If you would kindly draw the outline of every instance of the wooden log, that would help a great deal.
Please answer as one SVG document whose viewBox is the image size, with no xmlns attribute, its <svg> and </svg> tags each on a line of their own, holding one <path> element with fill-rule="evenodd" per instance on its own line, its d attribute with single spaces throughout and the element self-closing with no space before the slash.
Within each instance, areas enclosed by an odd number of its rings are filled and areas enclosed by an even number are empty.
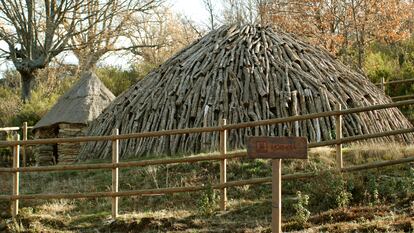
<svg viewBox="0 0 414 233">
<path fill-rule="evenodd" d="M 119 180 L 119 168 L 115 167 L 117 168 L 112 168 L 112 190 L 113 194 L 118 192 Z M 119 161 L 119 140 L 116 140 L 112 141 L 112 165 L 116 165 Z M 118 217 L 118 201 L 119 201 L 117 196 L 113 196 L 112 199 L 111 203 L 112 207 L 112 218 L 115 219 Z M 117 135 L 119 134 L 119 130 L 118 129 L 114 129 L 113 131 L 113 135 Z"/>
<path fill-rule="evenodd" d="M 19 145 L 15 145 L 14 147 L 13 145 L 13 168 L 16 169 L 16 170 L 13 174 L 13 183 L 12 192 L 13 196 L 19 196 L 20 192 L 19 185 L 20 187 L 20 175 L 17 169 L 20 167 L 20 147 Z M 11 205 L 11 209 L 12 213 L 11 214 L 13 219 L 17 219 L 16 218 L 19 212 L 19 199 L 17 198 L 12 201 Z M 15 141 L 19 141 L 20 139 L 20 135 L 16 134 L 14 139 Z"/>
<path fill-rule="evenodd" d="M 220 133 L 220 152 L 221 156 L 226 157 L 227 151 L 227 131 L 223 129 Z M 220 184 L 224 185 L 227 181 L 227 159 L 223 159 L 220 163 Z M 227 196 L 227 192 L 226 188 L 222 188 L 224 189 L 221 189 L 220 203 L 220 207 L 221 211 L 225 211 L 226 210 Z M 221 123 L 221 127 L 226 125 L 226 119 L 222 119 Z"/>
<path fill-rule="evenodd" d="M 340 143 L 336 145 L 336 160 L 338 170 L 343 168 L 342 147 L 342 143 L 341 145 Z M 342 116 L 338 115 L 335 119 L 336 125 L 335 123 L 336 129 L 336 139 L 341 139 L 342 137 Z M 337 104 L 335 108 L 335 110 L 340 111 L 341 109 L 341 105 L 339 104 Z"/>
<path fill-rule="evenodd" d="M 23 136 L 22 140 L 25 141 L 29 138 L 27 138 L 28 136 L 28 127 L 27 122 L 24 122 L 22 128 L 22 138 Z M 26 146 L 25 148 L 25 146 L 22 146 L 21 150 L 22 158 L 22 165 L 24 168 L 27 164 Z"/>
</svg>

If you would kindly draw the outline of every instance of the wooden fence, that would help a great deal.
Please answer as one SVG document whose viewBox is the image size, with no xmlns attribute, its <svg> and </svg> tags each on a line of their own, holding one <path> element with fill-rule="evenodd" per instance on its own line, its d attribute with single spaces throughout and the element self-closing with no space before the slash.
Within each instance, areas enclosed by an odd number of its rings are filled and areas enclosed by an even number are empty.
<svg viewBox="0 0 414 233">
<path fill-rule="evenodd" d="M 0 132 L 3 131 L 7 132 L 8 131 L 17 131 L 22 130 L 23 135 L 27 134 L 26 135 L 27 137 L 28 129 L 33 129 L 33 126 L 28 126 L 27 122 L 24 122 L 22 126 L 20 127 L 8 127 L 0 128 Z"/>
<path fill-rule="evenodd" d="M 386 85 L 393 84 L 410 83 L 414 82 L 414 79 L 395 80 L 394 80 L 386 82 L 384 78 L 382 78 L 380 83 L 375 83 L 375 85 L 380 87 L 385 93 L 386 89 Z M 398 101 L 406 99 L 413 99 L 414 97 L 414 95 L 403 95 L 401 96 L 391 96 L 391 99 L 394 101 Z"/>
<path fill-rule="evenodd" d="M 63 138 L 28 140 L 20 141 L 18 134 L 14 141 L 0 141 L 0 147 L 13 147 L 13 168 L 0 168 L 0 172 L 13 174 L 13 180 L 12 195 L 0 195 L 0 199 L 12 201 L 12 216 L 16 217 L 18 213 L 20 200 L 35 199 L 65 199 L 110 197 L 112 201 L 112 217 L 116 218 L 118 214 L 118 197 L 125 196 L 148 195 L 156 195 L 185 192 L 193 192 L 207 189 L 207 186 L 176 187 L 127 191 L 119 191 L 119 168 L 148 166 L 152 165 L 173 164 L 206 161 L 220 161 L 220 183 L 212 186 L 213 189 L 219 189 L 221 193 L 220 198 L 220 208 L 225 211 L 227 198 L 227 188 L 246 185 L 267 183 L 271 182 L 271 177 L 258 178 L 246 180 L 232 181 L 227 181 L 227 175 L 226 165 L 228 159 L 245 158 L 247 152 L 227 153 L 227 130 L 298 121 L 331 116 L 336 116 L 336 126 L 337 138 L 333 140 L 309 143 L 307 148 L 336 145 L 337 171 L 346 172 L 351 172 L 405 163 L 414 162 L 414 157 L 396 160 L 371 163 L 349 167 L 343 167 L 342 154 L 342 144 L 356 141 L 414 132 L 414 128 L 405 129 L 342 138 L 342 115 L 390 108 L 414 104 L 414 100 L 408 100 L 393 103 L 356 108 L 341 110 L 338 105 L 335 111 L 317 113 L 305 115 L 233 124 L 227 124 L 223 119 L 219 126 L 213 127 L 170 130 L 127 134 L 119 135 L 117 129 L 113 130 L 113 135 L 107 136 L 89 136 L 73 138 Z M 119 162 L 119 140 L 135 138 L 154 137 L 182 134 L 199 133 L 205 132 L 220 132 L 220 152 L 204 156 L 197 156 L 182 158 L 174 158 L 124 162 Z M 20 195 L 19 190 L 19 172 L 42 172 L 76 170 L 92 170 L 95 169 L 112 169 L 112 192 L 104 192 L 73 193 L 61 194 L 28 194 Z M 91 142 L 89 141 L 112 141 L 112 163 L 65 165 L 34 167 L 19 167 L 20 146 L 45 144 Z M 316 173 L 296 173 L 283 175 L 283 179 L 302 179 L 316 176 Z"/>
<path fill-rule="evenodd" d="M 28 140 L 28 129 L 32 129 L 34 127 L 32 126 L 28 126 L 27 122 L 24 122 L 22 126 L 20 127 L 10 127 L 0 128 L 0 132 L 5 132 L 22 131 L 22 139 L 25 140 L 23 141 Z M 4 163 L 9 163 L 12 159 L 12 155 L 2 154 L 0 154 L 0 161 Z M 27 161 L 26 150 L 24 146 L 23 146 L 21 150 L 22 160 L 22 166 L 26 166 L 27 165 Z"/>
<path fill-rule="evenodd" d="M 410 79 L 396 80 L 388 81 L 388 82 L 383 78 L 382 78 L 380 83 L 375 83 L 376 86 L 379 86 L 384 90 L 385 85 L 394 84 L 407 83 L 414 82 L 414 79 Z"/>
<path fill-rule="evenodd" d="M 414 95 L 403 95 L 401 96 L 393 96 L 390 98 L 394 101 L 399 101 L 407 99 L 413 99 L 414 97 Z"/>
</svg>

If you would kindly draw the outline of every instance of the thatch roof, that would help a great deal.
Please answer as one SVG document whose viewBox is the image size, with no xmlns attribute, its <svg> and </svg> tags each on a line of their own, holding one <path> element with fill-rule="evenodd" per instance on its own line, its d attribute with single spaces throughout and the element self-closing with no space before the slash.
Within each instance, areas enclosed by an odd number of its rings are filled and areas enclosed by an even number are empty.
<svg viewBox="0 0 414 233">
<path fill-rule="evenodd" d="M 221 119 L 226 118 L 228 123 L 235 123 L 308 114 L 318 112 L 331 111 L 337 103 L 341 103 L 343 109 L 380 104 L 390 103 L 391 99 L 365 77 L 347 67 L 324 50 L 310 45 L 289 34 L 266 27 L 254 25 L 224 26 L 210 33 L 178 53 L 118 97 L 108 107 L 89 127 L 87 135 L 109 135 L 114 128 L 119 128 L 121 134 L 197 127 L 218 126 Z M 147 154 L 157 154 L 169 151 L 173 153 L 197 153 L 203 151 L 218 150 L 218 133 L 204 133 L 156 138 L 133 139 L 121 141 L 120 149 L 122 157 L 132 157 Z M 326 117 L 318 119 L 303 121 L 296 124 L 290 123 L 229 131 L 229 149 L 244 148 L 246 135 L 305 135 L 311 142 L 331 139 L 335 137 L 335 117 Z M 364 134 L 413 127 L 397 108 L 366 113 L 346 115 L 344 120 L 343 136 Z M 87 143 L 83 148 L 81 159 L 110 157 L 111 148 L 108 142 Z M 412 134 L 373 140 L 376 141 L 409 141 L 413 139 Z"/>
<path fill-rule="evenodd" d="M 86 72 L 82 74 L 81 79 L 68 91 L 62 96 L 61 96 L 57 102 L 41 120 L 34 126 L 34 130 L 44 127 L 49 127 L 61 123 L 70 123 L 87 124 L 99 116 L 104 109 L 116 98 L 105 86 L 93 72 Z"/>
</svg>

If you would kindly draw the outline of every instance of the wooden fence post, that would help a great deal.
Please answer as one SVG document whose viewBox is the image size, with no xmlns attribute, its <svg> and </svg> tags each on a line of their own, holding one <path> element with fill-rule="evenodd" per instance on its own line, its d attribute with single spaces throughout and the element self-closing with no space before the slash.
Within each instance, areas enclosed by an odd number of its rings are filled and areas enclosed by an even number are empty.
<svg viewBox="0 0 414 233">
<path fill-rule="evenodd" d="M 341 139 L 342 137 L 342 115 L 336 115 L 335 117 L 336 135 L 336 139 Z M 340 143 L 336 145 L 336 160 L 338 169 L 342 169 L 343 167 L 342 147 L 342 144 Z M 336 111 L 340 111 L 341 110 L 341 106 L 340 104 L 336 104 L 335 109 Z"/>
<path fill-rule="evenodd" d="M 27 163 L 26 148 L 26 147 L 24 144 L 21 149 L 22 157 L 22 167 L 26 167 Z M 27 140 L 27 134 L 28 136 L 27 129 L 27 122 L 24 122 L 22 128 L 22 138 L 23 136 L 22 140 L 25 141 Z"/>
<path fill-rule="evenodd" d="M 14 145 L 13 148 L 13 168 L 19 168 L 20 162 L 20 146 L 18 145 Z M 13 182 L 12 193 L 15 197 L 19 195 L 19 173 L 20 172 L 16 171 L 13 174 Z M 19 200 L 18 198 L 12 200 L 12 207 L 11 205 L 12 216 L 14 219 L 18 215 L 19 209 Z M 15 141 L 19 141 L 21 137 L 17 134 L 14 139 Z"/>
<path fill-rule="evenodd" d="M 281 228 L 282 224 L 281 214 L 282 204 L 281 199 L 282 201 L 282 192 L 281 194 L 282 186 L 282 173 L 281 175 L 282 167 L 282 159 L 272 159 L 272 221 L 271 225 L 272 233 L 280 233 L 282 232 Z"/>
<path fill-rule="evenodd" d="M 220 154 L 224 157 L 227 152 L 227 130 L 224 130 L 220 131 Z M 227 173 L 226 169 L 227 163 L 227 159 L 222 159 L 220 163 L 220 184 L 225 184 L 227 180 Z M 221 189 L 220 208 L 223 212 L 224 211 L 226 210 L 227 196 L 227 191 L 226 187 Z M 221 127 L 226 125 L 226 119 L 222 119 L 221 123 Z"/>
<path fill-rule="evenodd" d="M 112 141 L 112 164 L 115 164 L 119 162 L 119 141 L 120 140 L 116 139 Z M 119 176 L 118 178 L 119 173 L 119 169 L 117 166 L 116 168 L 112 168 L 112 192 L 116 193 L 118 192 L 119 180 Z M 118 201 L 119 197 L 115 196 L 113 197 L 112 198 L 112 218 L 115 219 L 118 217 Z M 119 135 L 119 131 L 118 129 L 114 129 L 113 131 L 113 135 Z"/>
</svg>

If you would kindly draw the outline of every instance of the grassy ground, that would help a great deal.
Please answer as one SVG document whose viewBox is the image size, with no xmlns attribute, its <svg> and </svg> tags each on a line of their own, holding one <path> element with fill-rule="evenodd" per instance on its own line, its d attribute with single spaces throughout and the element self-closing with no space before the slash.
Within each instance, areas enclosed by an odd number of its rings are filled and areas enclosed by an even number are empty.
<svg viewBox="0 0 414 233">
<path fill-rule="evenodd" d="M 210 190 L 200 192 L 169 195 L 120 198 L 120 209 L 121 217 L 115 221 L 110 220 L 111 203 L 109 199 L 100 198 L 85 200 L 22 201 L 20 215 L 16 221 L 12 221 L 9 215 L 9 202 L 0 202 L 0 232 L 234 232 L 270 232 L 269 226 L 271 209 L 270 205 L 271 190 L 268 184 L 232 188 L 228 189 L 228 210 L 224 212 L 218 211 L 219 192 Z M 285 181 L 283 185 L 283 231 L 321 232 L 414 232 L 414 171 L 413 164 L 402 165 L 350 174 L 340 174 L 321 172 L 317 177 L 305 180 Z M 219 163 L 200 162 L 200 163 L 120 169 L 120 190 L 127 190 L 199 185 L 218 182 Z M 110 171 L 96 171 L 83 172 L 79 171 L 21 174 L 21 193 L 70 193 L 77 192 L 110 191 L 111 175 Z M 414 147 L 404 147 L 396 145 L 372 146 L 351 146 L 344 150 L 345 166 L 387 159 L 395 159 L 414 155 Z M 329 148 L 318 148 L 311 151 L 309 161 L 283 161 L 283 173 L 319 171 L 334 167 L 334 151 Z M 228 165 L 228 180 L 238 180 L 271 175 L 270 163 L 266 160 L 231 160 Z M 10 177 L 0 175 L 0 194 L 10 194 Z"/>
</svg>

